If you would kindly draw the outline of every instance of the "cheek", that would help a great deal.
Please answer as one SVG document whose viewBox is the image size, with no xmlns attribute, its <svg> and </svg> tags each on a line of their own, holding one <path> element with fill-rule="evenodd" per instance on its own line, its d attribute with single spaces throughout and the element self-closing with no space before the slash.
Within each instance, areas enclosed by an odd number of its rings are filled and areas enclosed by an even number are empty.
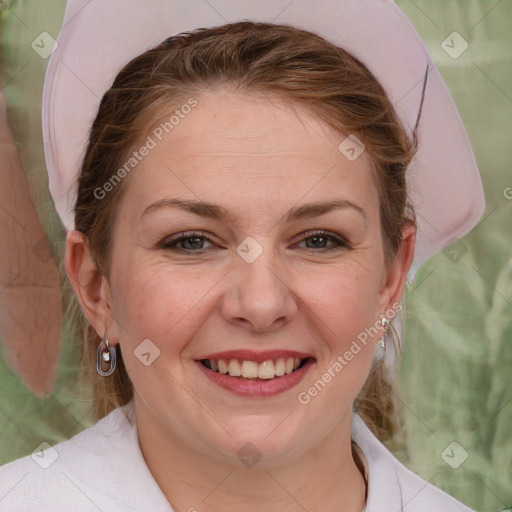
<svg viewBox="0 0 512 512">
<path fill-rule="evenodd" d="M 214 272 L 206 272 L 186 266 L 171 270 L 165 263 L 157 265 L 150 264 L 142 265 L 127 265 L 123 268 L 118 267 L 117 275 L 112 277 L 114 293 L 113 300 L 114 316 L 120 328 L 120 342 L 125 345 L 137 345 L 143 340 L 149 338 L 163 351 L 178 350 L 180 341 L 194 334 L 189 332 L 198 321 L 195 317 L 201 312 L 202 300 L 219 279 Z"/>
<path fill-rule="evenodd" d="M 176 383 L 185 381 L 186 373 L 181 359 L 188 342 L 193 338 L 202 320 L 198 315 L 205 314 L 203 299 L 216 280 L 190 268 L 170 269 L 169 265 L 143 264 L 136 265 L 118 266 L 116 274 L 112 275 L 113 303 L 113 311 L 119 334 L 119 343 L 127 372 L 137 392 L 147 404 L 152 403 L 152 396 L 165 394 L 169 399 L 177 401 L 186 400 L 186 394 L 182 396 L 182 387 Z"/>
<path fill-rule="evenodd" d="M 377 270 L 362 265 L 358 262 L 347 262 L 334 268 L 317 269 L 309 273 L 304 273 L 300 278 L 302 283 L 301 290 L 301 297 L 331 332 L 329 338 L 333 338 L 340 343 L 347 341 L 348 337 L 356 335 L 362 330 L 374 324 L 378 314 L 378 288 L 379 282 Z"/>
<path fill-rule="evenodd" d="M 337 413 L 341 404 L 351 403 L 358 394 L 366 379 L 374 357 L 375 343 L 379 333 L 376 326 L 378 315 L 378 285 L 377 272 L 358 264 L 346 264 L 333 269 L 317 270 L 314 276 L 304 275 L 301 294 L 306 304 L 305 312 L 321 334 L 324 350 L 319 351 L 318 370 L 313 378 L 304 383 L 300 390 L 307 395 L 302 402 L 312 400 L 318 406 L 326 402 L 332 406 L 333 415 Z M 323 395 L 320 400 L 315 399 L 316 395 Z M 319 377 L 323 382 L 318 382 Z"/>
</svg>

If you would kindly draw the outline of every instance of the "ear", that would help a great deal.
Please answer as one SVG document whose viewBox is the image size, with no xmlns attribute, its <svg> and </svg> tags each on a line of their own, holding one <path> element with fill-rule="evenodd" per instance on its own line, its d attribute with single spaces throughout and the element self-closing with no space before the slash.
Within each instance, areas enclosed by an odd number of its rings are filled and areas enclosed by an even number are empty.
<svg viewBox="0 0 512 512">
<path fill-rule="evenodd" d="M 108 337 L 110 345 L 116 345 L 119 339 L 116 324 L 113 318 L 108 279 L 100 271 L 95 264 L 88 247 L 86 235 L 78 231 L 74 230 L 68 234 L 66 242 L 66 249 L 65 266 L 68 277 L 80 304 L 85 316 L 100 338 Z"/>
<path fill-rule="evenodd" d="M 400 302 L 408 272 L 412 264 L 414 254 L 416 238 L 416 230 L 415 226 L 407 224 L 402 230 L 401 244 L 392 262 L 386 267 L 379 292 L 379 309 L 382 314 L 389 309 L 393 309 L 393 305 Z"/>
</svg>

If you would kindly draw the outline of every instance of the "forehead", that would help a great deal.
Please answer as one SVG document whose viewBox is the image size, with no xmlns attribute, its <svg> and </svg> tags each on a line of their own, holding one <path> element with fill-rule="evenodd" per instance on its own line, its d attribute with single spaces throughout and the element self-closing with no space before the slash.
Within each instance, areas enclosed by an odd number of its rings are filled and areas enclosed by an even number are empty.
<svg viewBox="0 0 512 512">
<path fill-rule="evenodd" d="M 352 162 L 340 151 L 339 146 L 348 135 L 334 130 L 308 109 L 276 97 L 220 90 L 202 92 L 193 98 L 197 104 L 192 108 L 172 107 L 147 131 L 153 147 L 139 163 L 130 178 L 129 192 L 133 205 L 142 208 L 151 202 L 166 197 L 186 197 L 220 203 L 236 203 L 247 206 L 257 201 L 262 206 L 275 207 L 284 202 L 297 203 L 303 195 L 309 200 L 353 196 L 358 196 L 362 202 L 372 202 L 378 197 L 371 174 L 370 160 L 365 151 Z M 184 105 L 194 104 L 187 100 Z"/>
</svg>

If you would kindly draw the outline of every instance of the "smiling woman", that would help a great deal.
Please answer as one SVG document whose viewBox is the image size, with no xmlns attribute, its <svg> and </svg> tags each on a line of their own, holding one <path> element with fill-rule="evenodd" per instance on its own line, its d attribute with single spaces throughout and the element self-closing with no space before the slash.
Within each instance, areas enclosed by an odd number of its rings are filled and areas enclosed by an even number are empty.
<svg viewBox="0 0 512 512">
<path fill-rule="evenodd" d="M 66 244 L 66 270 L 84 316 L 84 362 L 92 381 L 99 423 L 55 449 L 60 461 L 41 474 L 27 470 L 28 458 L 4 467 L 0 480 L 11 483 L 23 473 L 30 473 L 22 490 L 12 494 L 5 510 L 70 507 L 122 510 L 126 508 L 161 510 L 294 510 L 396 511 L 406 502 L 408 511 L 470 510 L 408 471 L 382 445 L 396 430 L 396 415 L 390 354 L 399 352 L 386 342 L 414 258 L 417 230 L 414 209 L 408 201 L 406 171 L 418 149 L 418 133 L 427 76 L 422 72 L 414 128 L 409 135 L 386 91 L 362 60 L 311 31 L 286 25 L 246 20 L 177 34 L 135 57 L 120 71 L 100 102 L 80 168 L 73 222 Z M 193 97 L 195 104 L 138 159 L 135 169 L 105 189 L 137 148 L 147 147 L 147 140 Z M 390 13 L 393 20 L 396 7 L 383 2 Z"/>
<path fill-rule="evenodd" d="M 241 23 L 222 29 L 209 29 L 189 36 L 189 44 L 184 46 L 184 36 L 173 38 L 136 59 L 122 71 L 105 97 L 93 127 L 80 178 L 75 214 L 76 238 L 86 234 L 91 255 L 105 277 L 110 277 L 110 261 L 116 261 L 114 240 L 131 240 L 134 245 L 116 246 L 122 255 L 131 255 L 139 270 L 141 249 L 153 259 L 143 283 L 156 282 L 162 291 L 163 264 L 181 303 L 163 316 L 167 325 L 177 322 L 235 262 L 242 263 L 235 250 L 246 237 L 251 235 L 264 251 L 252 268 L 272 269 L 271 256 L 277 249 L 282 258 L 289 257 L 306 282 L 311 282 L 320 293 L 326 293 L 320 282 L 322 273 L 331 286 L 344 276 L 383 286 L 384 262 L 389 266 L 398 249 L 403 227 L 413 246 L 412 222 L 405 217 L 405 170 L 414 150 L 381 87 L 359 61 L 315 36 L 285 27 Z M 89 192 L 112 173 L 132 146 L 136 146 L 160 119 L 163 100 L 169 103 L 165 110 L 171 111 L 189 95 L 196 97 L 199 105 L 171 136 L 160 144 L 141 163 L 136 172 L 99 204 Z M 368 386 L 373 392 L 359 396 L 367 421 L 382 434 L 391 433 L 393 406 L 390 390 L 383 371 L 373 371 Z M 196 254 L 172 254 L 154 251 L 174 233 L 197 226 L 197 215 L 209 218 L 207 225 L 218 246 Z M 121 365 L 115 379 L 99 380 L 97 397 L 102 403 L 100 416 L 133 398 Z M 312 221 L 331 227 L 331 237 L 345 240 L 345 253 L 295 247 L 302 232 L 319 226 Z M 235 66 L 222 55 L 246 41 L 249 28 L 268 48 L 257 62 L 248 48 L 232 55 L 241 62 Z M 352 163 L 337 150 L 344 133 L 358 134 L 368 150 Z M 98 342 L 96 332 L 102 332 L 106 321 L 103 317 L 96 329 L 88 332 L 90 361 L 94 364 Z M 259 284 L 263 276 L 257 275 L 251 289 L 261 303 L 274 286 L 270 282 L 266 293 Z M 306 191 L 307 198 L 331 205 L 298 205 L 294 189 Z M 113 311 L 127 332 L 134 312 Z M 369 310 L 365 323 L 351 325 L 356 336 L 380 311 Z M 146 304 L 137 285 L 133 282 L 117 292 L 124 296 L 132 291 Z M 205 197 L 220 206 L 191 206 L 196 197 Z M 326 311 L 347 311 L 351 304 L 340 303 L 334 308 L 331 297 L 323 296 L 332 304 Z M 177 204 L 194 215 L 183 215 L 161 205 Z M 404 268 L 391 286 L 402 286 L 408 268 Z M 108 146 L 101 143 L 105 126 L 112 127 Z M 194 262 L 197 268 L 177 273 L 175 267 Z M 354 283 L 338 282 L 334 289 L 356 289 Z M 127 97 L 134 89 L 146 92 L 134 100 Z M 123 268 L 124 275 L 136 276 L 136 268 Z M 313 87 L 317 76 L 326 82 L 321 88 Z M 271 303 L 283 303 L 283 295 L 269 298 Z M 386 311 L 388 297 L 384 295 L 380 309 Z M 105 334 L 108 339 L 119 339 L 119 333 Z M 373 295 L 364 299 L 367 305 L 377 300 Z M 339 75 L 339 67 L 349 68 L 347 74 Z M 239 271 L 235 267 L 223 284 Z M 327 72 L 330 67 L 332 75 L 330 88 Z M 340 202 L 334 212 L 332 201 Z M 183 277 L 183 291 L 177 288 Z M 185 200 L 170 197 L 182 194 Z M 197 292 L 190 283 L 199 283 Z M 127 105 L 125 109 L 112 106 Z"/>
<path fill-rule="evenodd" d="M 104 98 L 93 127 L 80 178 L 75 213 L 76 230 L 68 236 L 67 268 L 81 305 L 93 328 L 88 330 L 89 366 L 94 374 L 99 333 L 119 348 L 117 370 L 110 379 L 96 379 L 100 416 L 133 400 L 142 451 L 162 491 L 181 505 L 173 483 L 165 477 L 181 457 L 180 467 L 217 463 L 229 470 L 230 460 L 248 441 L 259 449 L 261 474 L 253 470 L 250 478 L 262 482 L 255 488 L 253 483 L 238 497 L 241 506 L 265 482 L 267 469 L 279 471 L 312 452 L 336 449 L 341 454 L 350 449 L 351 411 L 358 394 L 365 420 L 382 434 L 393 422 L 390 388 L 378 360 L 372 368 L 379 331 L 324 394 L 306 409 L 297 405 L 297 387 L 309 388 L 340 353 L 346 352 L 352 340 L 399 299 L 413 253 L 415 228 L 405 217 L 405 169 L 413 151 L 380 86 L 359 62 L 312 35 L 291 28 L 242 23 L 219 29 L 204 30 L 188 36 L 189 44 L 178 51 L 184 40 L 173 38 L 131 62 L 120 74 Z M 157 102 L 153 84 L 172 84 L 176 73 L 199 75 L 192 86 L 187 79 L 162 93 L 165 100 L 193 93 L 199 105 L 171 136 L 155 148 L 117 190 L 99 204 L 89 191 L 114 169 L 130 147 L 146 136 L 141 119 Z M 307 98 L 316 74 L 330 63 L 334 73 L 343 62 L 351 67 L 347 84 L 341 83 L 337 97 L 326 94 L 323 107 L 340 126 L 334 131 L 300 97 Z M 345 507 L 360 511 L 366 496 L 362 461 L 349 452 L 336 463 L 338 474 L 356 492 L 345 494 Z M 370 152 L 351 162 L 337 150 L 346 125 L 361 137 Z M 268 46 L 260 65 L 247 49 L 237 54 L 229 51 L 247 41 L 248 33 Z M 159 357 L 149 366 L 141 365 L 136 350 L 142 339 L 158 349 Z M 387 132 L 377 122 L 363 132 L 368 120 L 359 118 L 363 109 L 383 111 Z M 123 127 L 120 141 L 104 146 L 105 127 Z M 289 46 L 292 41 L 304 78 L 286 67 L 296 68 Z M 375 172 L 396 185 L 380 191 Z M 244 259 L 236 251 L 249 236 L 252 243 Z M 270 81 L 274 87 L 263 94 L 256 77 Z M 144 88 L 135 105 L 122 96 Z M 305 505 L 320 500 L 320 496 L 306 495 L 296 494 Z M 324 502 L 328 508 L 341 499 L 337 491 Z M 353 97 L 364 82 L 366 91 L 359 103 Z M 240 60 L 239 66 L 222 58 L 227 52 Z M 312 202 L 297 204 L 296 189 Z M 219 82 L 224 74 L 235 68 L 239 73 Z M 176 442 L 191 448 L 178 455 Z M 294 103 L 285 98 L 285 90 L 294 91 Z M 183 488 L 183 505 L 193 497 Z M 202 484 L 205 492 L 212 482 L 209 475 Z M 160 70 L 151 75 L 144 73 L 145 68 Z M 190 62 L 190 69 L 182 70 L 182 61 Z M 292 478 L 288 467 L 280 477 Z M 250 71 L 254 82 L 243 83 Z M 395 148 L 392 161 L 384 154 Z M 257 259 L 246 259 L 259 248 Z M 112 106 L 130 104 L 126 111 Z M 165 451 L 172 465 L 162 461 Z M 360 392 L 371 370 L 368 386 Z"/>
</svg>

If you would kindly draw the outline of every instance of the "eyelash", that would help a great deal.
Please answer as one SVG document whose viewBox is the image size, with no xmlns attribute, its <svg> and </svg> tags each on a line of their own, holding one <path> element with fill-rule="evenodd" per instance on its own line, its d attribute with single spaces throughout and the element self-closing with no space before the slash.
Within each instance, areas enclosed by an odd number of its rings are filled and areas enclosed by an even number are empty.
<svg viewBox="0 0 512 512">
<path fill-rule="evenodd" d="M 306 251 L 315 253 L 332 251 L 333 250 L 348 249 L 352 248 L 348 241 L 340 237 L 323 230 L 314 230 L 304 234 L 304 236 L 296 243 L 300 243 L 310 238 L 321 236 L 336 244 L 330 247 L 317 249 L 309 248 L 305 248 Z M 185 249 L 177 246 L 181 242 L 193 238 L 201 238 L 211 243 L 215 243 L 202 232 L 190 231 L 181 234 L 175 238 L 166 239 L 158 245 L 162 249 L 185 253 L 200 252 L 207 250 L 208 249 L 199 249 L 195 250 Z"/>
</svg>

